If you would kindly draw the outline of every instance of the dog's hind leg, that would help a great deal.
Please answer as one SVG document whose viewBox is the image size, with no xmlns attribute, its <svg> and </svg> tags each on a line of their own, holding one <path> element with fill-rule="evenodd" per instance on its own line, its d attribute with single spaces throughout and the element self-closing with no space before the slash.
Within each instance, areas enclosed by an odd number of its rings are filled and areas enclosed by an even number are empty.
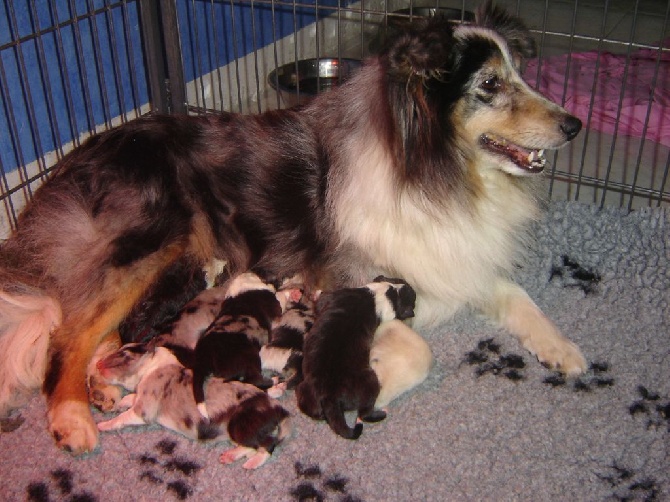
<svg viewBox="0 0 670 502">
<path fill-rule="evenodd" d="M 500 280 L 496 285 L 492 303 L 486 310 L 488 314 L 496 320 L 518 338 L 526 349 L 536 356 L 541 363 L 553 369 L 557 369 L 568 375 L 577 375 L 583 373 L 586 369 L 586 361 L 579 348 L 572 342 L 562 335 L 556 326 L 550 321 L 522 288 L 508 281 Z"/>
<path fill-rule="evenodd" d="M 86 386 L 86 376 L 88 365 L 101 341 L 114 330 L 161 272 L 183 252 L 183 246 L 173 245 L 165 248 L 128 267 L 110 269 L 97 295 L 90 295 L 91 301 L 81 308 L 64 314 L 63 324 L 52 333 L 48 365 L 43 387 L 47 399 L 48 409 L 49 430 L 59 446 L 75 454 L 92 451 L 98 444 L 98 431 L 90 411 Z"/>
</svg>

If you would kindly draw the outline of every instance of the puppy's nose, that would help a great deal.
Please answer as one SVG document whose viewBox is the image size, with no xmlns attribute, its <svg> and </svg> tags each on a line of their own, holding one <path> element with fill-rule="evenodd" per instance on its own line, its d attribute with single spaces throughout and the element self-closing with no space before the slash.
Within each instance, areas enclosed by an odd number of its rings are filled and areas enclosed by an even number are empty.
<svg viewBox="0 0 670 502">
<path fill-rule="evenodd" d="M 560 128 L 566 136 L 568 141 L 573 140 L 582 128 L 582 124 L 581 120 L 574 116 L 568 115 L 560 126 Z"/>
</svg>

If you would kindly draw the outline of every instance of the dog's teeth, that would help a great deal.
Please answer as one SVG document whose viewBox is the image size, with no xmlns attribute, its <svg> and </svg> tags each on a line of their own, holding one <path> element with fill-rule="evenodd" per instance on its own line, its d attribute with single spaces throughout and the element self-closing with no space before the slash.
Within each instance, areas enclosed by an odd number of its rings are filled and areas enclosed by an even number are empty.
<svg viewBox="0 0 670 502">
<path fill-rule="evenodd" d="M 538 157 L 543 157 L 545 152 L 545 151 L 546 150 L 542 149 L 538 151 Z"/>
<path fill-rule="evenodd" d="M 535 151 L 531 151 L 527 159 L 529 163 L 532 163 L 535 159 L 536 152 Z"/>
</svg>

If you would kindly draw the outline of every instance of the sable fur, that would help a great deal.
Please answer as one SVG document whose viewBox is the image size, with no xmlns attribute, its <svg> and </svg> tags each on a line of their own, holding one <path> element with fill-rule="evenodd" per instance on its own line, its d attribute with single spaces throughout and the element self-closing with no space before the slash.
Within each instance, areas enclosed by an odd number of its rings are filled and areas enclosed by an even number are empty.
<svg viewBox="0 0 670 502">
<path fill-rule="evenodd" d="M 414 300 L 413 292 L 408 285 L 393 285 L 388 282 L 377 282 L 360 288 L 348 288 L 321 294 L 316 304 L 316 315 L 315 322 L 304 344 L 302 372 L 304 379 L 296 388 L 296 398 L 301 411 L 312 418 L 325 420 L 335 433 L 347 439 L 357 439 L 362 433 L 362 424 L 358 423 L 352 428 L 346 423 L 345 412 L 355 410 L 359 418 L 365 421 L 379 421 L 386 417 L 385 412 L 374 408 L 380 389 L 379 380 L 370 365 L 370 352 L 375 332 L 381 321 L 388 321 L 395 318 L 404 319 L 413 316 Z"/>
<path fill-rule="evenodd" d="M 415 387 L 425 380 L 429 373 L 433 360 L 430 348 L 424 339 L 417 333 L 401 321 L 397 320 L 393 320 L 382 323 L 376 330 L 370 352 L 370 365 L 379 380 L 380 391 L 375 402 L 375 408 L 384 408 L 392 401 L 404 393 Z"/>
<path fill-rule="evenodd" d="M 380 273 L 405 279 L 418 290 L 416 326 L 447 318 L 466 304 L 478 308 L 508 329 L 543 363 L 572 375 L 584 371 L 586 363 L 578 348 L 566 339 L 510 277 L 516 263 L 521 262 L 526 229 L 539 214 L 533 175 L 542 170 L 518 165 L 524 151 L 559 148 L 576 136 L 580 121 L 533 91 L 521 78 L 517 67 L 534 43 L 529 32 L 505 11 L 486 5 L 473 25 L 457 25 L 441 18 L 419 20 L 404 27 L 345 84 L 298 109 L 267 112 L 261 115 L 149 116 L 92 137 L 63 158 L 19 218 L 18 229 L 0 248 L 0 311 L 3 315 L 0 342 L 0 412 L 4 413 L 40 384 L 47 398 L 49 428 L 58 445 L 78 454 L 97 446 L 97 431 L 89 410 L 85 386 L 86 368 L 101 340 L 116 328 L 170 265 L 185 257 L 203 265 L 217 259 L 226 261 L 230 277 L 252 268 L 269 281 L 301 273 L 309 290 L 359 286 Z"/>
</svg>

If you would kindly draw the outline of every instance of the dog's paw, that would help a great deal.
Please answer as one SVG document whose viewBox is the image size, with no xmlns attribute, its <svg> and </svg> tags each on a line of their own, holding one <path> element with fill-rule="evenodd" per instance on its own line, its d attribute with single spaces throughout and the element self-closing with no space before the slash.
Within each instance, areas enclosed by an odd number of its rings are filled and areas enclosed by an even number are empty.
<svg viewBox="0 0 670 502">
<path fill-rule="evenodd" d="M 49 430 L 56 442 L 57 446 L 76 455 L 91 452 L 97 447 L 98 441 L 98 431 L 97 426 L 92 417 L 88 404 L 84 402 L 74 401 L 67 401 L 59 404 L 49 411 Z"/>
<path fill-rule="evenodd" d="M 587 368 L 587 363 L 578 346 L 558 333 L 554 332 L 551 336 L 539 337 L 534 337 L 528 340 L 524 344 L 525 348 L 535 355 L 540 363 L 551 369 L 560 371 L 568 376 L 576 376 L 585 372 Z"/>
<path fill-rule="evenodd" d="M 106 413 L 108 412 L 117 410 L 122 396 L 122 389 L 118 386 L 105 383 L 101 378 L 94 375 L 89 376 L 88 388 L 89 402 L 99 410 Z"/>
</svg>

